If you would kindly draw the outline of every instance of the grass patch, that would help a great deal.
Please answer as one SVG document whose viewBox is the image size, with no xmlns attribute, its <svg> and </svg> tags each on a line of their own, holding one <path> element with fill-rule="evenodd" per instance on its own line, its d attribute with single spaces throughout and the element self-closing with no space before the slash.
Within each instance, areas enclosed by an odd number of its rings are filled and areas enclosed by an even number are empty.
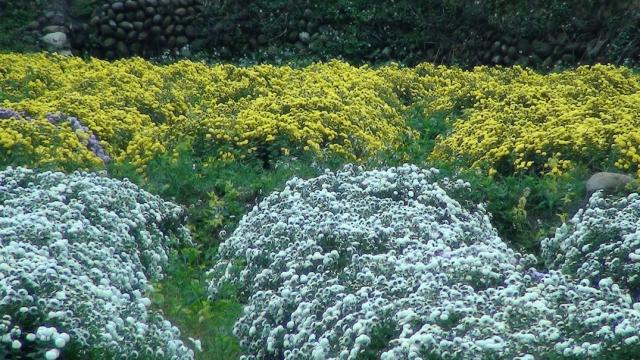
<svg viewBox="0 0 640 360">
<path fill-rule="evenodd" d="M 155 291 L 151 297 L 156 308 L 162 310 L 168 320 L 181 329 L 183 341 L 190 343 L 189 338 L 196 338 L 201 340 L 203 352 L 197 354 L 196 359 L 226 360 L 240 358 L 240 347 L 238 341 L 233 335 L 233 325 L 242 313 L 242 304 L 231 298 L 212 302 L 207 299 L 207 280 L 205 274 L 209 267 L 200 250 L 196 248 L 184 248 L 177 257 L 172 260 L 172 264 L 167 271 L 167 276 L 165 281 L 155 285 Z"/>
</svg>

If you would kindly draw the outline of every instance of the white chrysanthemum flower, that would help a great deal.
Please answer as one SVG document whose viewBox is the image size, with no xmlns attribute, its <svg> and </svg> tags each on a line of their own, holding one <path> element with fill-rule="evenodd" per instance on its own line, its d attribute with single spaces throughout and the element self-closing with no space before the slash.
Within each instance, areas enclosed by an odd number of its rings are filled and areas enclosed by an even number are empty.
<svg viewBox="0 0 640 360">
<path fill-rule="evenodd" d="M 55 346 L 58 348 L 64 348 L 66 344 L 66 341 L 61 337 L 56 337 L 56 339 L 54 341 Z"/>
<path fill-rule="evenodd" d="M 610 279 L 629 291 L 634 301 L 640 302 L 640 226 L 640 194 L 634 193 L 624 198 L 606 198 L 601 191 L 592 196 L 587 207 L 576 214 L 570 221 L 557 230 L 555 236 L 542 241 L 542 255 L 548 266 L 581 279 L 588 279 L 593 286 L 605 287 L 611 285 Z"/>
<path fill-rule="evenodd" d="M 35 334 L 27 333 L 25 339 L 35 344 L 29 346 L 29 351 L 42 352 L 51 347 L 64 348 L 73 336 L 80 349 L 105 348 L 113 349 L 116 357 L 129 356 L 136 350 L 142 356 L 152 356 L 158 348 L 168 357 L 183 360 L 193 359 L 193 351 L 179 340 L 179 332 L 149 308 L 150 300 L 142 296 L 150 287 L 149 281 L 162 279 L 162 267 L 166 265 L 169 253 L 181 243 L 190 243 L 188 232 L 181 223 L 183 213 L 180 208 L 140 189 L 131 183 L 114 180 L 95 174 L 79 173 L 69 174 L 46 172 L 39 173 L 23 168 L 9 168 L 0 172 L 0 314 L 5 314 L 10 326 L 0 327 L 0 338 L 18 339 L 25 326 L 38 326 Z M 23 319 L 44 319 L 46 324 L 55 323 L 55 327 L 42 324 L 22 323 Z M 48 354 L 56 358 L 59 350 L 51 349 Z M 138 329 L 144 329 L 142 337 Z"/>
<path fill-rule="evenodd" d="M 469 191 L 466 183 L 439 177 L 437 169 L 424 170 L 408 166 L 366 172 L 351 165 L 336 173 L 327 172 L 311 180 L 291 179 L 283 191 L 271 194 L 241 220 L 237 229 L 219 249 L 219 262 L 211 271 L 210 294 L 215 299 L 221 288 L 230 283 L 236 285 L 247 298 L 247 305 L 234 330 L 245 352 L 244 360 L 283 358 L 289 360 L 310 357 L 328 359 L 357 359 L 363 352 L 384 359 L 441 358 L 484 359 L 531 359 L 530 353 L 541 358 L 555 358 L 564 354 L 599 357 L 609 348 L 636 346 L 631 333 L 640 327 L 640 314 L 632 305 L 623 289 L 614 282 L 604 281 L 601 288 L 557 271 L 542 273 L 533 268 L 535 257 L 518 253 L 508 247 L 491 225 L 484 207 L 460 202 L 447 195 Z"/>
<path fill-rule="evenodd" d="M 57 349 L 50 349 L 52 350 L 48 350 L 45 354 L 45 359 L 48 360 L 54 360 L 58 358 L 60 354 L 59 350 Z"/>
<path fill-rule="evenodd" d="M 196 351 L 201 352 L 203 351 L 201 341 L 202 340 L 196 339 L 189 337 L 189 339 L 192 343 L 193 344 Z"/>
</svg>

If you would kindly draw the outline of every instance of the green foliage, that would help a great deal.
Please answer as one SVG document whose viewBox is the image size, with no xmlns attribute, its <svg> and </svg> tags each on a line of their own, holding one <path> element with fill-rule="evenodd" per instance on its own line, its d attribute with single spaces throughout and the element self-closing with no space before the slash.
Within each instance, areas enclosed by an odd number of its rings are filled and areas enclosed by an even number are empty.
<svg viewBox="0 0 640 360">
<path fill-rule="evenodd" d="M 184 248 L 172 262 L 172 266 L 167 271 L 167 277 L 165 281 L 155 285 L 155 290 L 151 297 L 155 306 L 163 310 L 166 317 L 182 330 L 183 341 L 189 342 L 188 337 L 200 339 L 202 343 L 203 352 L 196 355 L 196 359 L 219 360 L 237 359 L 240 354 L 240 346 L 232 332 L 234 323 L 242 313 L 242 305 L 232 298 L 219 300 L 211 302 L 206 298 L 207 281 L 205 273 L 211 266 L 206 260 L 202 251 L 197 248 Z"/>
<path fill-rule="evenodd" d="M 393 2 L 374 2 L 362 0 L 289 1 L 285 0 L 223 0 L 209 1 L 200 24 L 206 31 L 206 41 L 199 45 L 200 50 L 208 50 L 214 58 L 230 59 L 243 62 L 274 62 L 278 64 L 300 58 L 318 60 L 339 57 L 358 64 L 366 62 L 380 63 L 391 59 L 408 64 L 427 61 L 468 66 L 481 63 L 493 63 L 494 56 L 500 55 L 499 63 L 523 63 L 547 69 L 595 57 L 599 51 L 590 54 L 598 40 L 611 45 L 601 49 L 608 61 L 621 63 L 626 59 L 633 59 L 640 49 L 633 40 L 638 34 L 637 23 L 640 18 L 637 5 L 632 2 L 620 0 L 604 2 L 597 0 L 578 1 L 546 0 L 525 1 L 493 0 L 472 2 L 460 0 L 397 0 Z M 548 55 L 532 51 L 529 45 L 534 39 L 550 44 L 554 56 L 550 63 L 543 62 Z M 509 54 L 510 61 L 504 60 L 507 48 L 518 45 L 521 40 L 528 44 Z M 498 48 L 507 43 L 506 48 L 488 50 L 499 39 Z"/>
<path fill-rule="evenodd" d="M 69 4 L 69 8 L 70 14 L 74 17 L 84 18 L 88 18 L 93 12 L 96 7 L 101 1 L 97 0 L 70 0 Z"/>
<path fill-rule="evenodd" d="M 309 154 L 299 158 L 283 156 L 275 161 L 270 169 L 265 169 L 262 162 L 258 157 L 241 162 L 231 162 L 213 161 L 206 157 L 196 155 L 187 143 L 177 147 L 176 155 L 162 154 L 155 157 L 146 168 L 143 173 L 139 173 L 134 167 L 127 163 L 110 165 L 109 173 L 118 178 L 127 178 L 147 190 L 185 206 L 188 212 L 189 227 L 196 242 L 208 246 L 213 250 L 222 240 L 224 234 L 232 232 L 242 216 L 256 204 L 262 197 L 283 186 L 285 182 L 293 176 L 310 177 L 318 175 L 327 167 L 334 169 L 345 161 L 338 158 L 329 158 L 319 162 Z"/>
<path fill-rule="evenodd" d="M 546 236 L 552 235 L 555 229 L 582 205 L 584 197 L 584 171 L 576 171 L 558 178 L 529 175 L 492 178 L 469 171 L 461 173 L 461 177 L 470 182 L 472 189 L 471 195 L 473 203 L 486 202 L 488 212 L 492 214 L 492 223 L 497 229 L 501 237 L 519 251 L 540 255 L 539 241 Z"/>
<path fill-rule="evenodd" d="M 409 163 L 424 167 L 433 165 L 426 162 L 428 156 L 434 149 L 438 136 L 445 136 L 451 130 L 451 126 L 454 120 L 459 116 L 458 112 L 451 113 L 447 112 L 428 114 L 420 107 L 415 107 L 408 110 L 405 115 L 406 123 L 411 129 L 419 134 L 418 138 L 405 137 L 400 148 L 382 152 L 375 158 L 368 159 L 367 163 L 369 167 L 382 166 L 395 166 Z"/>
<path fill-rule="evenodd" d="M 26 32 L 26 25 L 37 18 L 41 11 L 48 2 L 45 0 L 30 0 L 24 1 L 6 0 L 0 2 L 0 52 L 28 52 L 37 50 L 37 40 L 32 36 Z"/>
<path fill-rule="evenodd" d="M 394 324 L 383 322 L 373 328 L 370 336 L 371 340 L 367 347 L 361 352 L 360 352 L 356 358 L 358 360 L 372 360 L 379 359 L 382 352 L 387 346 L 390 340 L 397 337 L 400 330 L 396 329 Z"/>
<path fill-rule="evenodd" d="M 374 60 L 383 61 L 391 58 L 414 62 L 429 51 L 434 56 L 439 59 L 456 57 L 454 49 L 466 36 L 472 24 L 466 20 L 475 16 L 476 6 L 469 6 L 466 2 L 458 0 L 395 1 L 393 5 L 360 0 L 331 0 L 322 2 L 275 0 L 245 1 L 231 1 L 209 2 L 204 21 L 208 27 L 207 48 L 219 50 L 222 58 L 252 57 L 257 60 L 297 58 L 301 55 L 306 58 L 325 59 L 339 56 L 357 63 Z M 311 37 L 307 41 L 301 37 L 301 33 L 308 33 Z"/>
</svg>

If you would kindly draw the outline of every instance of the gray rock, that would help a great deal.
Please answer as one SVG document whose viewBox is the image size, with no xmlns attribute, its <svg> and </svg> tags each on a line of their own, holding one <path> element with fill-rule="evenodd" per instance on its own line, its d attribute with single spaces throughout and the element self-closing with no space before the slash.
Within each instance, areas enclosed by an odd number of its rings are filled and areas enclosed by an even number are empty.
<svg viewBox="0 0 640 360">
<path fill-rule="evenodd" d="M 135 1 L 131 0 L 127 0 L 124 5 L 125 5 L 125 8 L 129 10 L 133 10 L 137 9 L 138 5 L 139 4 Z"/>
<path fill-rule="evenodd" d="M 64 25 L 65 23 L 65 17 L 63 13 L 59 11 L 47 11 L 45 15 L 46 18 L 48 23 L 54 25 Z"/>
<path fill-rule="evenodd" d="M 116 45 L 116 53 L 120 56 L 124 57 L 129 56 L 129 51 L 127 45 L 123 42 L 119 41 Z"/>
<path fill-rule="evenodd" d="M 180 47 L 187 45 L 188 43 L 189 42 L 187 37 L 183 36 L 178 36 L 176 39 L 176 44 L 179 48 Z"/>
<path fill-rule="evenodd" d="M 113 38 L 106 38 L 103 42 L 103 46 L 106 48 L 111 48 L 116 44 L 116 40 Z"/>
<path fill-rule="evenodd" d="M 113 34 L 114 32 L 113 28 L 108 25 L 104 24 L 100 26 L 100 31 L 102 34 L 103 35 L 108 36 Z"/>
<path fill-rule="evenodd" d="M 124 21 L 120 23 L 119 22 L 119 26 L 126 31 L 130 31 L 134 29 L 134 25 L 130 22 Z"/>
<path fill-rule="evenodd" d="M 174 36 L 170 36 L 167 41 L 166 43 L 166 47 L 172 49 L 175 47 L 176 43 L 176 37 Z"/>
<path fill-rule="evenodd" d="M 111 6 L 112 9 L 116 11 L 122 11 L 124 8 L 124 3 L 120 2 L 114 2 Z"/>
<path fill-rule="evenodd" d="M 30 22 L 29 22 L 26 27 L 27 30 L 37 30 L 40 26 L 40 25 L 39 21 L 35 20 L 34 20 Z"/>
<path fill-rule="evenodd" d="M 307 32 L 300 32 L 299 35 L 299 39 L 304 43 L 309 43 L 310 41 L 310 34 Z"/>
<path fill-rule="evenodd" d="M 65 26 L 55 25 L 50 25 L 45 27 L 44 27 L 42 31 L 44 33 L 50 33 L 61 32 L 66 33 L 69 31 L 68 30 Z"/>
<path fill-rule="evenodd" d="M 124 29 L 120 28 L 118 28 L 115 33 L 115 37 L 118 39 L 122 40 L 126 39 L 127 35 L 126 31 Z"/>
<path fill-rule="evenodd" d="M 547 43 L 536 40 L 534 40 L 532 44 L 533 48 L 533 49 L 536 53 L 542 57 L 546 57 L 550 55 L 551 54 L 553 50 L 551 46 Z"/>
<path fill-rule="evenodd" d="M 62 32 L 55 32 L 53 33 L 49 33 L 45 35 L 41 38 L 41 40 L 52 47 L 57 49 L 61 49 L 67 46 L 68 44 L 68 39 L 66 34 Z"/>
<path fill-rule="evenodd" d="M 188 45 L 187 46 L 183 46 L 180 50 L 180 55 L 185 58 L 187 58 L 191 57 L 192 54 L 190 49 Z"/>
<path fill-rule="evenodd" d="M 595 192 L 601 190 L 609 192 L 615 192 L 624 189 L 625 185 L 634 180 L 632 177 L 624 174 L 615 173 L 611 172 L 599 172 L 592 175 L 587 181 L 586 186 L 587 196 L 589 197 Z"/>
</svg>

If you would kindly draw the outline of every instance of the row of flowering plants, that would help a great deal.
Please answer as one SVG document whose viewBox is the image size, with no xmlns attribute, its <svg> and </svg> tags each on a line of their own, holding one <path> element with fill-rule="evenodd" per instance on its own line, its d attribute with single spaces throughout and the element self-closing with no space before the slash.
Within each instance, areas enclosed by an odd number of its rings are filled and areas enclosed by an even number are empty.
<svg viewBox="0 0 640 360">
<path fill-rule="evenodd" d="M 463 359 L 629 359 L 640 352 L 640 299 L 631 299 L 628 282 L 619 286 L 614 280 L 637 276 L 635 268 L 622 268 L 622 273 L 602 272 L 595 283 L 582 273 L 593 268 L 570 272 L 575 251 L 565 253 L 567 266 L 552 266 L 546 271 L 535 270 L 535 256 L 521 254 L 509 248 L 496 233 L 484 208 L 462 200 L 469 184 L 440 177 L 436 169 L 424 170 L 408 165 L 371 172 L 352 166 L 308 180 L 291 179 L 283 191 L 271 194 L 242 219 L 237 230 L 219 249 L 219 262 L 211 270 L 210 295 L 215 300 L 230 284 L 248 301 L 234 331 L 246 352 L 242 359 L 415 359 L 424 358 Z M 554 241 L 545 244 L 545 251 L 553 253 L 555 243 L 588 245 L 571 240 L 561 230 Z M 597 258 L 614 258 L 620 254 L 615 249 L 601 247 Z M 604 222 L 608 214 L 597 212 L 590 216 L 596 222 Z M 632 212 L 638 197 L 631 197 L 627 208 Z M 575 223 L 586 221 L 588 209 L 583 218 L 577 216 Z M 459 202 L 447 194 L 458 194 Z M 624 230 L 625 220 L 618 226 Z"/>
<path fill-rule="evenodd" d="M 54 127 L 47 119 L 48 114 L 60 112 L 79 119 L 100 141 L 107 153 L 117 160 L 129 160 L 142 166 L 155 154 L 169 151 L 176 142 L 189 141 L 200 151 L 209 152 L 215 158 L 231 160 L 253 154 L 258 151 L 281 154 L 309 151 L 319 153 L 321 149 L 355 159 L 371 154 L 381 149 L 396 147 L 400 138 L 411 133 L 403 123 L 400 102 L 381 76 L 373 69 L 353 67 L 339 61 L 313 65 L 301 70 L 289 67 L 261 66 L 246 68 L 229 65 L 208 66 L 184 60 L 167 66 L 157 66 L 141 59 L 131 59 L 112 62 L 43 55 L 2 54 L 0 58 L 0 106 L 28 115 L 30 120 L 11 118 L 0 122 L 2 133 L 0 145 L 7 150 L 19 145 L 26 151 L 33 152 L 38 161 L 65 160 L 54 148 L 60 146 L 74 153 L 78 147 L 73 128 L 68 124 Z M 39 141 L 28 134 L 32 128 L 53 132 L 65 141 L 55 144 Z"/>
<path fill-rule="evenodd" d="M 64 359 L 73 356 L 83 358 L 154 359 L 194 359 L 194 351 L 182 342 L 179 330 L 150 308 L 151 300 L 147 297 L 152 288 L 149 282 L 161 279 L 170 253 L 178 247 L 191 243 L 190 235 L 184 226 L 182 209 L 140 189 L 131 183 L 114 180 L 100 174 L 43 172 L 10 167 L 0 172 L 0 358 Z"/>
<path fill-rule="evenodd" d="M 622 288 L 629 292 L 635 302 L 640 302 L 640 227 L 640 196 L 636 192 L 625 197 L 614 199 L 608 199 L 601 193 L 596 193 L 591 198 L 586 208 L 582 209 L 568 222 L 558 228 L 554 237 L 542 240 L 542 256 L 548 266 L 583 279 L 589 280 L 591 284 L 596 285 L 603 281 L 610 279 Z"/>
<path fill-rule="evenodd" d="M 458 121 L 453 122 L 451 131 L 437 139 L 434 154 L 424 154 L 434 160 L 460 160 L 471 166 L 483 166 L 491 173 L 541 173 L 559 175 L 570 170 L 577 164 L 607 163 L 629 172 L 638 171 L 640 140 L 638 113 L 640 76 L 628 68 L 603 65 L 577 68 L 550 74 L 541 74 L 529 69 L 480 67 L 469 70 L 422 64 L 409 69 L 393 64 L 377 68 L 352 66 L 340 61 L 314 64 L 300 68 L 264 65 L 245 67 L 230 65 L 209 65 L 188 61 L 159 66 L 138 58 L 111 62 L 38 54 L 0 54 L 0 108 L 0 147 L 5 153 L 14 152 L 29 155 L 32 163 L 41 164 L 73 162 L 87 166 L 100 164 L 103 157 L 88 148 L 90 142 L 99 143 L 105 154 L 118 161 L 131 161 L 141 167 L 157 154 L 172 153 L 178 144 L 187 143 L 197 152 L 223 161 L 255 156 L 268 160 L 281 155 L 306 153 L 339 155 L 352 160 L 362 160 L 382 150 L 395 150 L 405 138 L 417 140 L 418 134 L 404 121 L 407 111 L 420 108 L 426 120 L 434 113 L 455 113 Z M 78 120 L 82 127 L 74 126 L 73 121 L 51 122 L 50 115 L 59 113 Z M 8 116 L 6 111 L 16 112 L 21 116 Z"/>
</svg>

